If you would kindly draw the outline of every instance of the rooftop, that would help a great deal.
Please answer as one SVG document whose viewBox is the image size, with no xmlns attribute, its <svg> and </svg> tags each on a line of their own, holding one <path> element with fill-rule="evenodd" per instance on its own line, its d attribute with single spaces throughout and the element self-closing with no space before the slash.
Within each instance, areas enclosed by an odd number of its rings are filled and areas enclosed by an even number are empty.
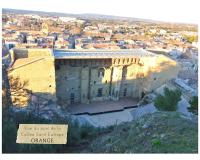
<svg viewBox="0 0 200 160">
<path fill-rule="evenodd" d="M 64 50 L 59 50 L 57 49 L 53 51 L 53 55 L 55 58 L 56 59 L 87 59 L 85 58 L 89 59 L 106 58 L 127 58 L 138 57 L 155 56 L 157 55 L 153 53 L 145 50 L 143 49 L 131 49 L 113 50 L 104 50 L 100 49 L 96 50 L 76 50 L 72 49 Z"/>
</svg>

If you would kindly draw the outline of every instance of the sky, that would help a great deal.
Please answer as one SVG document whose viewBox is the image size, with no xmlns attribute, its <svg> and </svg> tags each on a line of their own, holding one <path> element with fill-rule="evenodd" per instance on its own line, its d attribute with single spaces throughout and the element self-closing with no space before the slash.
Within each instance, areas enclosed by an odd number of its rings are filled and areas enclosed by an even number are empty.
<svg viewBox="0 0 200 160">
<path fill-rule="evenodd" d="M 22 9 L 26 10 L 47 11 L 51 12 L 72 13 L 76 14 L 85 13 L 91 13 L 109 15 L 121 16 L 147 19 L 164 21 L 173 22 L 194 23 L 198 23 L 200 16 L 198 18 L 198 12 L 200 4 L 198 4 L 199 0 L 1 0 L 1 7 L 3 8 Z"/>
</svg>

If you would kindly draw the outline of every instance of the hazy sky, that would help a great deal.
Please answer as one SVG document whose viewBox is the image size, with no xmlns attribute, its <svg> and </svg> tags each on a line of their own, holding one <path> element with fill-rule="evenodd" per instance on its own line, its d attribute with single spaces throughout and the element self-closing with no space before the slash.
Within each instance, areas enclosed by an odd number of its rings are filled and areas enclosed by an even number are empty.
<svg viewBox="0 0 200 160">
<path fill-rule="evenodd" d="M 198 16 L 198 8 L 200 0 L 1 0 L 1 4 L 2 8 L 24 9 L 27 10 L 50 11 L 50 12 L 77 13 L 92 13 L 112 15 L 132 17 L 149 19 L 167 21 L 175 22 L 198 23 L 198 19 L 200 19 Z"/>
</svg>

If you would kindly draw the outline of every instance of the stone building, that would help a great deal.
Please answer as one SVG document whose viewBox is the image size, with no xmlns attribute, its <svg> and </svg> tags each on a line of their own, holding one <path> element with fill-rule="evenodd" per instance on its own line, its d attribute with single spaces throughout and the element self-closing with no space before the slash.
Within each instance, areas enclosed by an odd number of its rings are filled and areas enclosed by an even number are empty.
<svg viewBox="0 0 200 160">
<path fill-rule="evenodd" d="M 88 103 L 96 101 L 111 100 L 115 101 L 125 97 L 133 98 L 139 101 L 144 95 L 152 91 L 169 80 L 177 76 L 179 69 L 179 67 L 175 61 L 165 56 L 152 53 L 142 49 L 124 50 L 61 50 L 39 49 L 13 49 L 12 54 L 12 59 L 13 63 L 9 71 L 9 75 L 19 77 L 23 81 L 28 81 L 28 86 L 26 87 L 34 93 L 63 104 L 66 106 L 78 103 Z"/>
</svg>

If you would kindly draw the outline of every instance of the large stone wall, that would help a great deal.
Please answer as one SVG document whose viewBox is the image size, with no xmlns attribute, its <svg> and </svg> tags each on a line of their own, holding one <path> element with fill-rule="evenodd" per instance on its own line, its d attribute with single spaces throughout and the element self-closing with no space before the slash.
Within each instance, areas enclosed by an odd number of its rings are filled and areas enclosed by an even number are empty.
<svg viewBox="0 0 200 160">
<path fill-rule="evenodd" d="M 109 60 L 98 60 L 56 60 L 56 90 L 58 101 L 62 102 L 62 104 L 69 105 L 73 103 L 88 103 L 93 101 L 112 100 L 118 100 L 119 98 L 128 97 L 139 98 L 140 94 L 139 91 L 140 84 L 139 86 L 141 80 L 137 78 L 138 73 L 141 72 L 141 66 L 137 64 L 135 60 L 129 63 L 126 61 L 123 62 L 123 59 L 115 60 L 115 63 L 112 65 Z M 125 71 L 125 67 L 127 71 L 124 74 Z M 124 66 L 123 63 L 127 63 Z M 123 91 L 126 90 L 126 93 Z"/>
<path fill-rule="evenodd" d="M 46 50 L 40 50 L 39 52 L 32 50 L 31 49 L 31 53 L 39 53 L 37 54 L 33 54 L 28 56 L 28 58 L 24 58 L 24 55 L 25 50 L 20 58 L 19 50 L 16 54 L 19 54 L 17 60 L 16 58 L 13 64 L 9 69 L 8 73 L 9 77 L 13 77 L 14 79 L 18 78 L 20 84 L 21 83 L 27 82 L 27 84 L 23 87 L 30 91 L 34 94 L 50 100 L 56 101 L 56 95 L 55 72 L 54 61 L 54 57 L 50 56 L 45 56 L 50 52 L 46 52 Z M 15 99 L 15 95 L 13 94 L 11 99 Z M 16 104 L 19 105 L 23 105 L 21 104 Z"/>
<path fill-rule="evenodd" d="M 101 59 L 92 59 L 84 60 L 86 59 L 70 60 L 56 60 L 56 86 L 58 101 L 63 101 L 67 105 L 74 103 L 89 103 L 93 101 L 99 101 L 111 99 L 112 100 L 118 100 L 119 98 L 128 97 L 136 98 L 139 100 L 143 96 L 142 94 L 150 92 L 176 76 L 179 70 L 179 67 L 176 62 L 164 56 L 158 55 L 160 56 L 137 58 L 123 58 L 107 60 Z M 103 75 L 100 75 L 99 71 L 103 71 Z"/>
<path fill-rule="evenodd" d="M 117 100 L 124 97 L 130 97 L 140 99 L 144 93 L 151 92 L 172 78 L 176 77 L 179 71 L 179 67 L 176 62 L 162 55 L 146 56 L 134 58 L 120 58 L 98 59 L 55 59 L 52 55 L 52 51 L 48 49 L 35 49 L 21 50 L 13 50 L 13 64 L 9 71 L 9 76 L 19 77 L 20 81 L 28 81 L 27 89 L 46 98 L 57 101 L 59 103 L 66 106 L 75 103 L 89 103 L 93 101 L 112 100 Z"/>
</svg>

